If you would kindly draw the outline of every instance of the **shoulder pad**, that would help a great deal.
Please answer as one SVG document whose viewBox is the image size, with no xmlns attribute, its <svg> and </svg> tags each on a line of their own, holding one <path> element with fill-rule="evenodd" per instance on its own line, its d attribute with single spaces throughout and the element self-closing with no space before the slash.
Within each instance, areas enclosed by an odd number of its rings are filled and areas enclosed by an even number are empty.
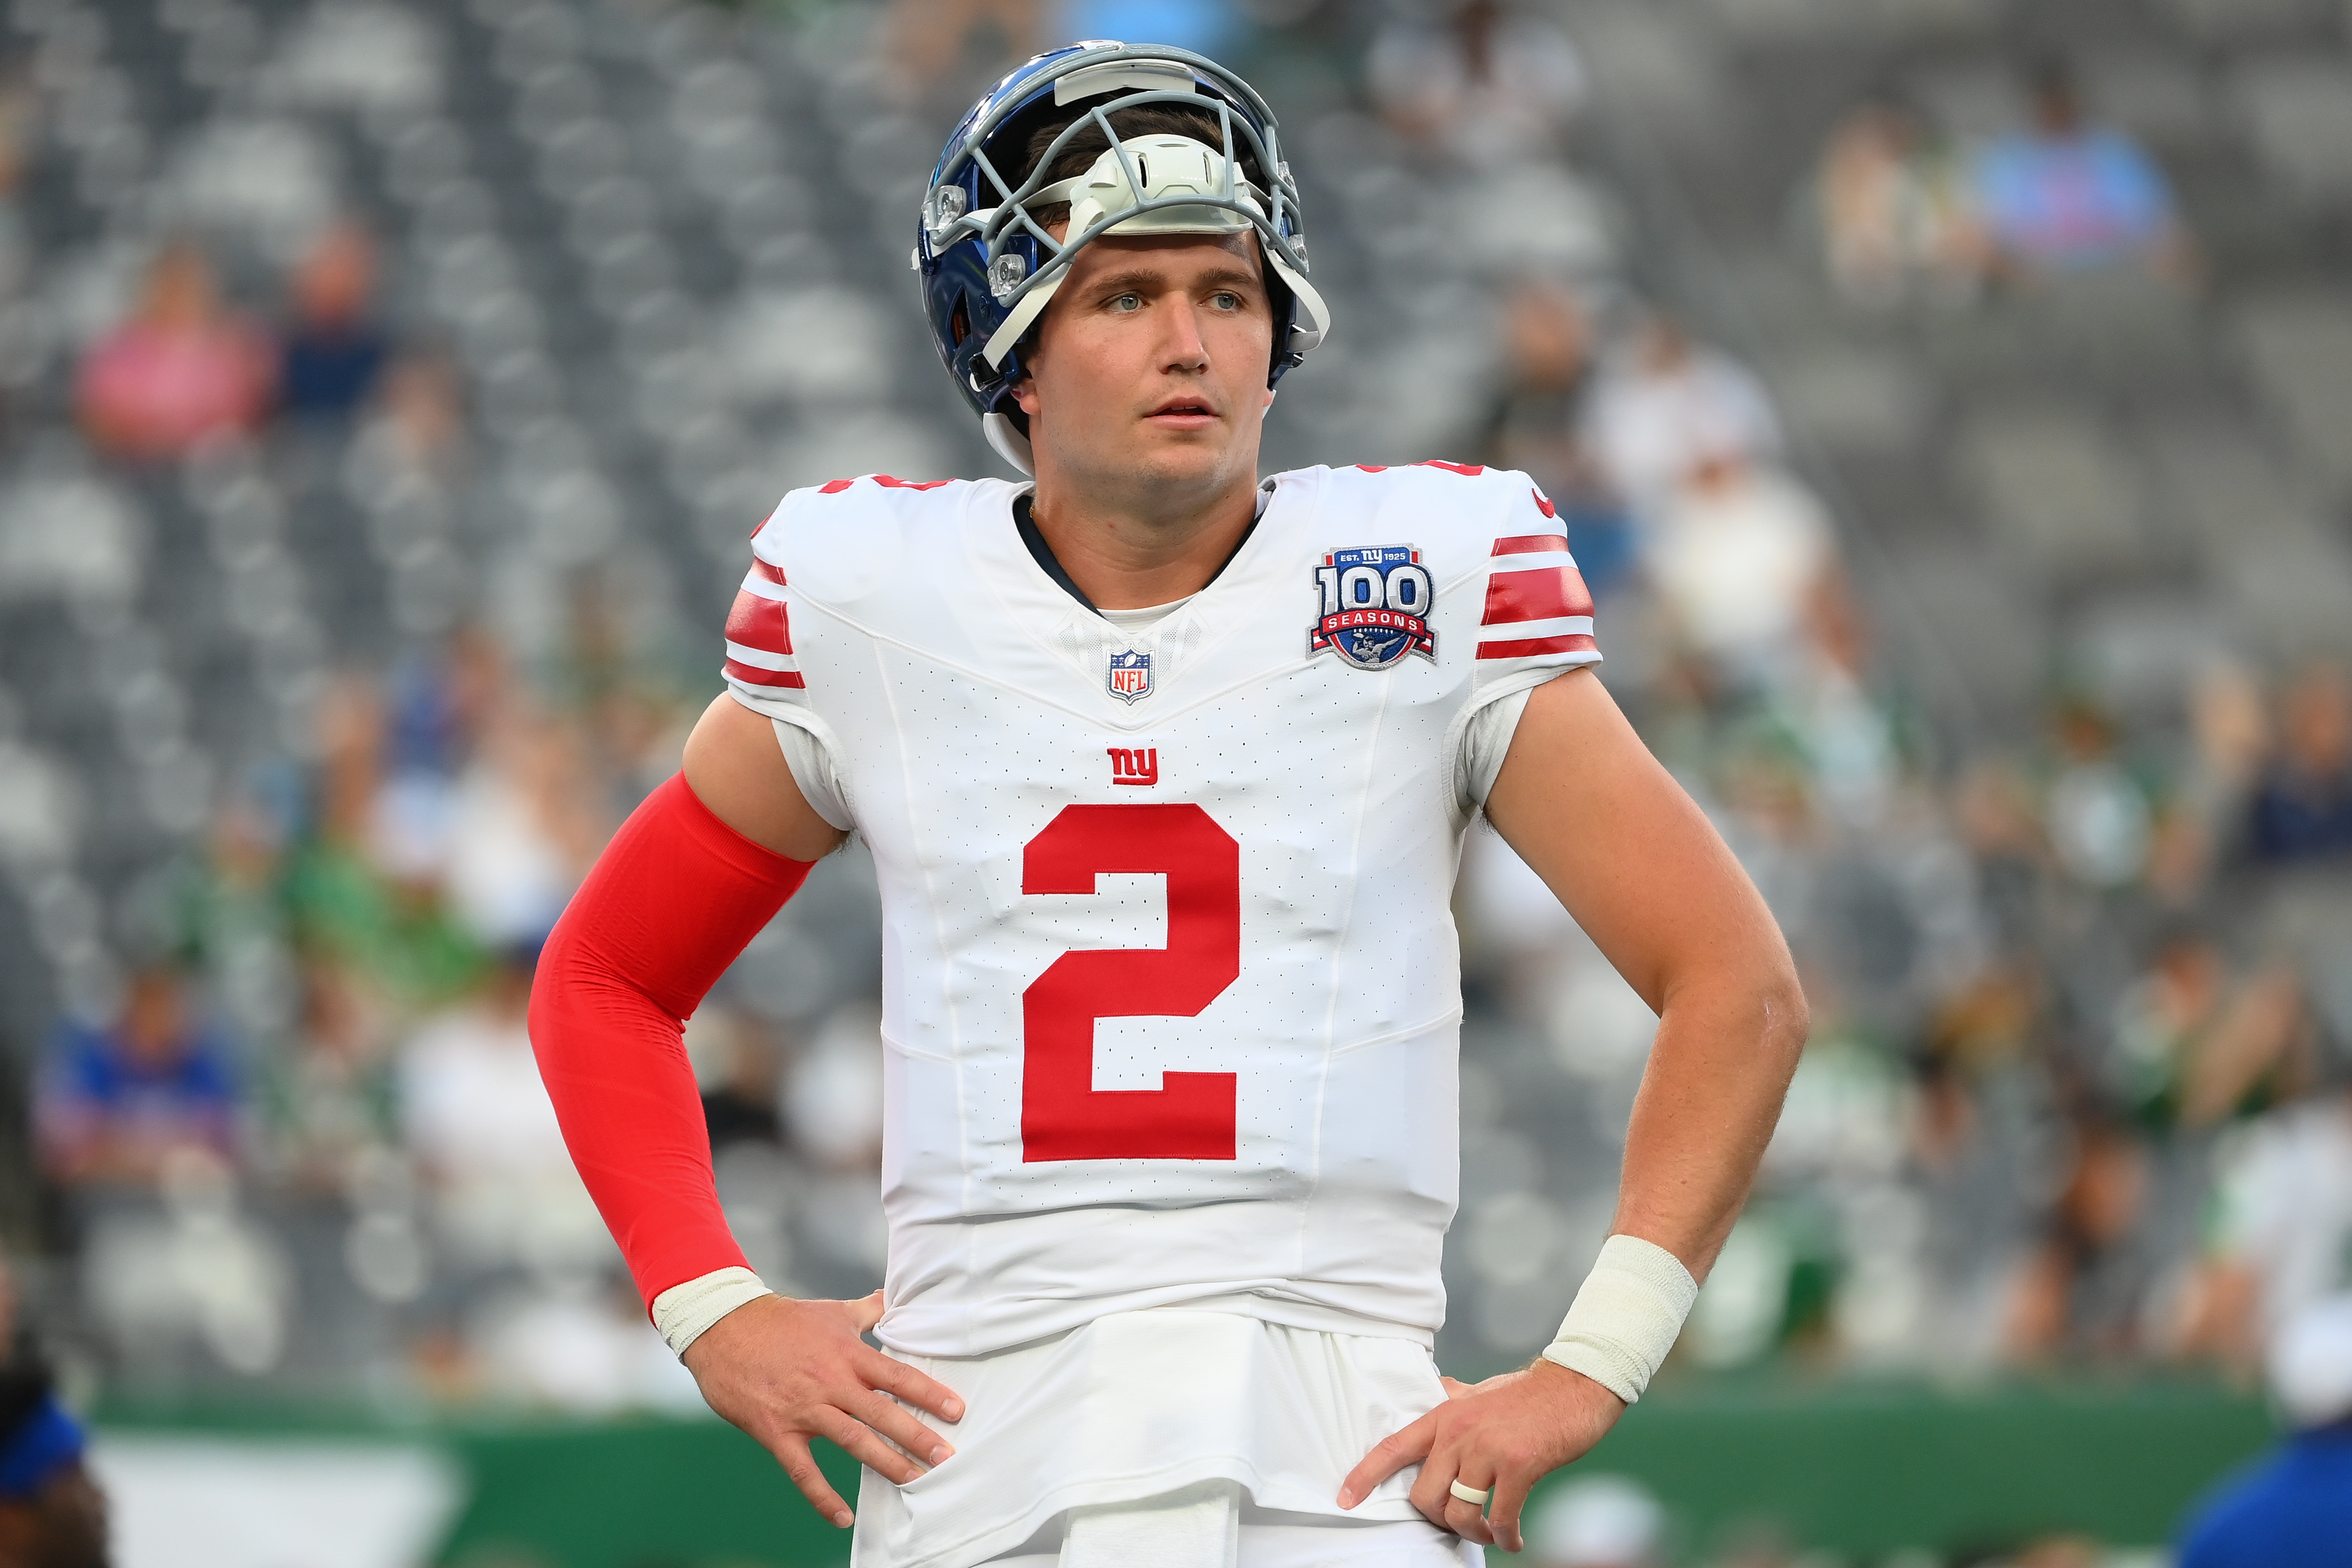
<svg viewBox="0 0 2352 1568">
<path fill-rule="evenodd" d="M 1415 527 L 1448 534 L 1478 557 L 1499 552 L 1497 545 L 1514 536 L 1561 532 L 1553 504 L 1523 471 L 1436 460 L 1401 465 L 1356 465 L 1329 471 L 1335 491 L 1356 494 L 1365 505 L 1377 508 L 1399 504 L 1413 509 Z"/>
<path fill-rule="evenodd" d="M 751 537 L 757 559 L 786 574 L 794 591 L 820 599 L 854 598 L 869 590 L 893 570 L 909 543 L 934 531 L 952 526 L 970 499 L 975 481 L 954 479 L 912 481 L 880 474 L 833 480 L 789 492 Z"/>
</svg>

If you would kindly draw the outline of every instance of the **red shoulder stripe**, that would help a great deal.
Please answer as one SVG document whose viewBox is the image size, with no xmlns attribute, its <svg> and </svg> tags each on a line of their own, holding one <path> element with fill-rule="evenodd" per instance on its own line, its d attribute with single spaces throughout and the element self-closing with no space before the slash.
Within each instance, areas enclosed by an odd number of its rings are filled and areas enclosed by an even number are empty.
<svg viewBox="0 0 2352 1568">
<path fill-rule="evenodd" d="M 1569 543 L 1565 534 L 1540 534 L 1535 535 L 1507 536 L 1496 539 L 1491 552 L 1494 556 L 1569 551 Z"/>
<path fill-rule="evenodd" d="M 1564 566 L 1513 572 L 1497 571 L 1490 574 L 1481 625 L 1490 626 L 1566 616 L 1590 616 L 1594 610 L 1580 573 Z"/>
<path fill-rule="evenodd" d="M 723 668 L 727 679 L 748 685 L 784 689 L 805 689 L 804 678 L 798 672 L 772 670 L 750 665 L 730 658 L 724 661 Z"/>
<path fill-rule="evenodd" d="M 788 656 L 793 653 L 786 606 L 782 602 L 739 590 L 726 624 L 725 637 L 730 641 L 772 655 Z"/>
<path fill-rule="evenodd" d="M 1565 653 L 1597 652 L 1595 637 L 1589 634 L 1569 634 L 1544 637 L 1479 643 L 1475 656 L 1479 660 L 1517 658 Z"/>
</svg>

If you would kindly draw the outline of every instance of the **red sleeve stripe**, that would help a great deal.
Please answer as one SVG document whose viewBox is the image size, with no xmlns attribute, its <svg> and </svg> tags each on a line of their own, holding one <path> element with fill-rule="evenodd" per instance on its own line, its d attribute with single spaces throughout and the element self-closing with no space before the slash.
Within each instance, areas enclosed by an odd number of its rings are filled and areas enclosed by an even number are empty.
<svg viewBox="0 0 2352 1568">
<path fill-rule="evenodd" d="M 746 685 L 767 688 L 804 689 L 805 682 L 797 668 L 797 658 L 731 640 L 727 641 L 724 672 L 728 679 Z"/>
<path fill-rule="evenodd" d="M 1598 654 L 1597 642 L 1590 632 L 1514 640 L 1479 643 L 1475 656 L 1477 659 L 1509 659 L 1566 654 Z"/>
<path fill-rule="evenodd" d="M 786 585 L 786 578 L 782 567 L 756 557 L 746 583 L 755 581 L 781 587 Z"/>
<path fill-rule="evenodd" d="M 796 672 L 762 670 L 730 659 L 724 662 L 723 670 L 728 679 L 740 684 L 763 688 L 802 689 L 805 688 L 804 677 Z"/>
<path fill-rule="evenodd" d="M 1580 574 L 1573 567 L 1564 565 L 1521 571 L 1497 571 L 1490 574 L 1482 623 L 1486 627 L 1563 616 L 1591 616 L 1592 604 Z"/>
<path fill-rule="evenodd" d="M 726 622 L 725 635 L 730 645 L 740 645 L 782 657 L 793 654 L 786 605 L 781 599 L 767 597 L 748 588 L 739 593 Z"/>
<path fill-rule="evenodd" d="M 1567 552 L 1570 543 L 1564 534 L 1536 534 L 1496 538 L 1491 553 L 1496 556 L 1551 552 Z"/>
</svg>

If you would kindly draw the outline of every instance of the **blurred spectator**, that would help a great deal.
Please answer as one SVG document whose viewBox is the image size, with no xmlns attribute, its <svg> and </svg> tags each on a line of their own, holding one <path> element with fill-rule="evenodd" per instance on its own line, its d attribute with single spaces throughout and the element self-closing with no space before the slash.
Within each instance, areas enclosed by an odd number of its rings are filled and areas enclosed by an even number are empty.
<svg viewBox="0 0 2352 1568">
<path fill-rule="evenodd" d="M 320 705 L 318 811 L 315 830 L 290 858 L 286 894 L 296 939 L 350 963 L 398 1006 L 436 1006 L 472 984 L 483 963 L 480 946 L 447 912 L 442 882 L 448 843 L 447 815 L 440 800 L 394 791 L 384 784 L 386 723 L 383 703 L 372 681 L 350 677 L 334 684 Z"/>
<path fill-rule="evenodd" d="M 2179 1568 L 2340 1568 L 2352 1540 L 2352 1294 L 2313 1304 L 2283 1326 L 2268 1359 L 2269 1380 L 2275 1403 L 2292 1432 L 2283 1447 L 2223 1486 L 2195 1513 L 2182 1536 Z"/>
<path fill-rule="evenodd" d="M 1594 392 L 1591 437 L 1596 456 L 1617 492 L 1641 510 L 1668 496 L 1703 462 L 1717 459 L 1768 459 L 1778 456 L 1781 444 L 1780 426 L 1762 388 L 1750 372 L 1722 353 L 1694 344 L 1677 323 L 1660 314 L 1643 322 L 1629 350 L 1611 357 Z"/>
<path fill-rule="evenodd" d="M 1480 461 L 1528 473 L 1554 504 L 1586 585 L 1596 595 L 1604 595 L 1623 581 L 1633 563 L 1631 537 L 1622 508 L 1612 493 L 1584 440 L 1586 410 L 1592 382 L 1590 318 L 1581 301 L 1571 291 L 1549 282 L 1526 280 L 1511 290 L 1504 315 L 1504 377 L 1487 417 Z"/>
<path fill-rule="evenodd" d="M 1383 28 L 1371 46 L 1366 68 L 1373 102 L 1391 126 L 1408 139 L 1468 167 L 1490 166 L 1552 158 L 1587 96 L 1583 64 L 1564 33 L 1550 20 L 1492 0 L 1461 0 L 1442 22 L 1398 19 Z"/>
<path fill-rule="evenodd" d="M 1068 39 L 1110 37 L 1171 45 L 1222 59 L 1228 46 L 1234 42 L 1243 19 L 1233 0 L 1063 0 L 1053 10 L 1051 33 L 1056 37 Z"/>
<path fill-rule="evenodd" d="M 200 852 L 188 854 L 173 868 L 159 911 L 166 946 L 199 973 L 228 1019 L 247 1036 L 258 1036 L 283 1025 L 289 1005 L 286 912 L 283 900 L 286 852 L 294 829 L 296 784 L 289 770 L 263 769 L 230 794 L 215 814 Z"/>
<path fill-rule="evenodd" d="M 1649 521 L 1646 560 L 1664 610 L 1682 638 L 1733 688 L 1757 687 L 1798 667 L 1812 647 L 1808 632 L 1817 605 L 1836 591 L 1835 540 L 1826 514 L 1811 492 L 1786 475 L 1750 461 L 1734 449 L 1703 456 L 1682 485 L 1656 506 Z"/>
<path fill-rule="evenodd" d="M 782 1139 L 779 1065 L 773 1042 L 761 1026 L 740 1009 L 708 1002 L 688 1024 L 685 1046 L 696 1068 L 709 1140 L 714 1152 L 735 1142 L 780 1143 Z"/>
<path fill-rule="evenodd" d="M 299 262 L 291 279 L 292 310 L 281 337 L 278 391 L 281 410 L 297 418 L 349 417 L 370 397 L 390 353 L 390 341 L 373 315 L 375 278 L 374 247 L 365 229 L 347 221 L 326 229 Z"/>
<path fill-rule="evenodd" d="M 428 350 L 408 353 L 389 363 L 376 384 L 374 401 L 351 447 L 344 475 L 346 490 L 362 505 L 374 505 L 406 489 L 446 495 L 456 483 L 466 449 L 464 408 L 457 371 L 446 353 Z"/>
<path fill-rule="evenodd" d="M 2252 1111 L 2293 1096 L 2307 1070 L 2307 1034 L 2299 988 L 2292 970 L 2275 965 L 2242 985 L 2231 987 L 2227 962 L 2216 942 L 2200 933 L 2179 930 L 2159 943 L 2147 971 L 2126 990 L 2118 1008 L 2111 1061 L 2116 1094 L 2147 1125 L 2157 1130 L 2206 1126 L 2233 1112 Z"/>
<path fill-rule="evenodd" d="M 1944 300 L 1965 299 L 1978 287 L 1986 263 L 1984 237 L 1969 202 L 1968 187 L 1957 161 L 1907 107 L 1883 98 L 1864 102 L 1845 116 L 1823 150 L 1814 184 L 1822 245 L 1832 279 L 1849 300 L 1865 306 L 1884 306 L 1917 295 Z"/>
<path fill-rule="evenodd" d="M 1637 1481 L 1604 1474 L 1580 1476 L 1539 1492 L 1528 1509 L 1523 1532 L 1532 1568 L 1656 1568 L 1664 1562 L 1665 1515 L 1660 1505 Z"/>
<path fill-rule="evenodd" d="M 2109 714 L 2080 697 L 2069 696 L 2058 702 L 2054 723 L 2061 766 L 2048 787 L 2045 803 L 2048 840 L 2060 866 L 2082 884 L 2094 888 L 2119 888 L 2137 880 L 2147 865 L 2154 824 L 2150 790 L 2118 759 L 2116 726 Z"/>
<path fill-rule="evenodd" d="M 2205 1322 L 2196 1339 L 2225 1358 L 2244 1363 L 2273 1331 L 2320 1300 L 2352 1292 L 2352 1089 L 2339 1086 L 2327 1094 L 2275 1110 L 2252 1126 L 2224 1157 L 2215 1185 L 2213 1239 L 2215 1257 L 2206 1283 Z"/>
<path fill-rule="evenodd" d="M 132 975 L 120 1018 L 110 1026 L 91 1027 L 68 1020 L 61 1022 L 40 1075 L 37 1115 L 44 1166 L 54 1179 L 68 1184 L 151 1183 L 173 1152 L 193 1144 L 229 1158 L 235 1150 L 238 1106 L 229 1042 L 198 1015 L 178 970 L 156 963 Z"/>
<path fill-rule="evenodd" d="M 447 885 L 452 910 L 476 939 L 488 945 L 535 943 L 545 937 L 603 843 L 607 826 L 577 727 L 509 702 L 494 710 L 474 762 L 458 779 L 451 800 L 446 847 Z"/>
<path fill-rule="evenodd" d="M 2337 665 L 2318 665 L 2305 671 L 2292 684 L 2284 700 L 2277 755 L 2257 781 L 2251 807 L 2250 847 L 2256 858 L 2269 863 L 2295 863 L 2340 858 L 2352 851 L 2352 679 Z"/>
<path fill-rule="evenodd" d="M 2008 1349 L 2015 1359 L 2043 1362 L 2069 1351 L 2110 1355 L 2130 1349 L 2137 1325 L 2138 1286 L 2128 1240 L 2145 1215 L 2149 1185 L 2148 1154 L 2142 1142 L 2090 1098 L 2078 1096 L 2068 1115 L 2063 1166 L 2042 1239 L 2027 1257 L 2011 1305 Z"/>
<path fill-rule="evenodd" d="M 882 1141 L 883 1083 L 878 1007 L 858 1001 L 842 1005 L 825 1019 L 785 1077 L 782 1106 L 793 1145 L 824 1166 L 841 1171 L 867 1171 L 878 1165 Z"/>
<path fill-rule="evenodd" d="M 1973 184 L 1991 243 L 2010 268 L 2025 274 L 2067 273 L 2137 262 L 2177 279 L 2189 271 L 2189 249 L 2166 179 L 2150 156 L 2124 132 L 2084 123 L 2071 70 L 2054 59 L 2037 66 L 2031 81 L 2034 121 L 2030 128 L 1995 139 L 1977 153 Z"/>
<path fill-rule="evenodd" d="M 96 447 L 121 458 L 156 460 L 176 458 L 211 437 L 245 434 L 256 428 L 269 400 L 275 357 L 264 335 L 229 312 L 219 295 L 211 265 L 201 249 L 185 240 L 167 246 L 151 264 L 142 296 L 131 316 L 97 342 L 81 364 L 77 390 L 78 411 L 85 431 Z"/>
<path fill-rule="evenodd" d="M 301 1013 L 292 1040 L 267 1057 L 256 1075 L 255 1096 L 263 1155 L 278 1179 L 320 1189 L 339 1191 L 366 1152 L 396 1145 L 394 1088 L 388 1046 L 389 1022 L 383 1008 L 345 965 L 316 953 L 303 965 Z"/>
<path fill-rule="evenodd" d="M 401 1119 L 407 1147 L 435 1191 L 438 1218 L 462 1257 L 477 1266 L 561 1263 L 583 1257 L 602 1258 L 610 1245 L 572 1164 L 530 1047 L 526 1018 L 536 950 L 510 947 L 499 952 L 474 996 L 430 1018 L 399 1048 L 396 1068 Z"/>
<path fill-rule="evenodd" d="M 651 1406 L 681 1415 L 704 1415 L 708 1408 L 692 1376 L 653 1329 L 626 1276 L 615 1268 L 607 1279 L 585 1278 L 491 1302 L 473 1330 L 469 1349 L 491 1395 L 581 1415 L 610 1416 L 633 1406 Z"/>
<path fill-rule="evenodd" d="M 81 1426 L 56 1398 L 45 1372 L 20 1359 L 0 1366 L 0 1563 L 17 1568 L 105 1568 L 110 1560 L 106 1500 L 84 1465 L 85 1438 Z"/>
<path fill-rule="evenodd" d="M 2187 694 L 2189 746 L 2159 819 L 2148 879 L 2151 888 L 2174 910 L 2186 910 L 2209 889 L 2211 876 L 2221 864 L 2242 854 L 2251 836 L 2250 798 L 2271 750 L 2270 722 L 2260 684 L 2252 672 L 2235 663 L 2217 663 L 2195 675 Z"/>
<path fill-rule="evenodd" d="M 974 68 L 993 77 L 1004 62 L 1023 59 L 1045 45 L 1042 37 L 1039 0 L 894 0 L 886 20 L 884 55 L 895 71 L 901 95 L 919 100 L 935 92 L 944 98 L 954 98 Z M 1122 31 L 1117 37 L 1136 37 L 1136 34 Z"/>
</svg>

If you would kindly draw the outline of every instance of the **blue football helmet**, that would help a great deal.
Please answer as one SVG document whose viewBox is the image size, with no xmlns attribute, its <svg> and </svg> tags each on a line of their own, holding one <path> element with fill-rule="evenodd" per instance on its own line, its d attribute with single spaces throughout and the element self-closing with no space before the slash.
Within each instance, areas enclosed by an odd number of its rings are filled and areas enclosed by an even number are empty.
<svg viewBox="0 0 2352 1568">
<path fill-rule="evenodd" d="M 915 251 L 929 326 L 942 363 L 982 420 L 991 446 L 1024 473 L 1033 471 L 1026 424 L 1012 393 L 1024 375 L 1020 344 L 1061 282 L 1077 248 L 1104 234 L 1258 233 L 1266 263 L 1276 317 L 1276 347 L 1268 371 L 1269 387 L 1321 340 L 1328 327 L 1328 310 L 1310 284 L 1296 185 L 1281 155 L 1276 120 L 1261 97 L 1237 76 L 1202 56 L 1177 47 L 1094 40 L 1039 54 L 1009 74 L 971 110 L 945 144 L 922 205 Z M 1150 135 L 1121 140 L 1104 112 L 1148 103 L 1181 104 L 1215 116 L 1222 146 L 1181 136 Z M 1074 178 L 1049 182 L 1047 174 L 1068 144 L 1091 124 L 1109 144 L 1090 170 Z M 1075 114 L 1031 169 L 1023 174 L 1030 141 L 1040 126 Z M 1068 205 L 1064 240 L 1056 241 L 1031 211 Z"/>
</svg>

